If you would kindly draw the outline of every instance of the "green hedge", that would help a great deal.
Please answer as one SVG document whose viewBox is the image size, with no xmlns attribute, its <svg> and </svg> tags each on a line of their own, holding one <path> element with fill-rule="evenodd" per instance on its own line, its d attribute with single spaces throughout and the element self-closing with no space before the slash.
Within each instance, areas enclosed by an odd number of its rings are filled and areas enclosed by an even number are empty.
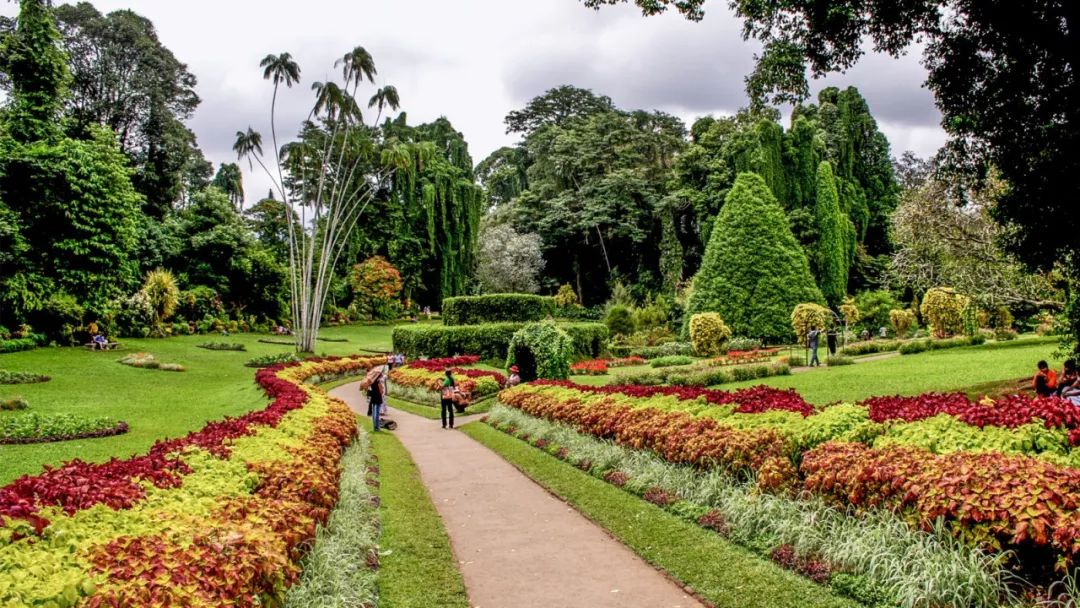
<svg viewBox="0 0 1080 608">
<path fill-rule="evenodd" d="M 510 322 L 520 323 L 538 321 L 550 316 L 554 316 L 556 312 L 554 297 L 525 294 L 490 294 L 492 295 L 452 297 L 444 299 L 442 305 L 442 318 L 446 326 L 460 326 Z"/>
<path fill-rule="evenodd" d="M 431 357 L 447 357 L 459 354 L 477 355 L 484 359 L 497 359 L 504 360 L 507 356 L 507 347 L 513 335 L 524 327 L 525 323 L 492 323 L 480 325 L 452 326 L 423 325 L 419 326 L 400 326 L 395 328 L 392 335 L 393 350 L 412 358 L 424 356 Z M 608 337 L 607 327 L 599 323 L 562 323 L 558 326 L 569 334 L 573 342 L 574 356 L 591 358 L 600 357 Z"/>
</svg>

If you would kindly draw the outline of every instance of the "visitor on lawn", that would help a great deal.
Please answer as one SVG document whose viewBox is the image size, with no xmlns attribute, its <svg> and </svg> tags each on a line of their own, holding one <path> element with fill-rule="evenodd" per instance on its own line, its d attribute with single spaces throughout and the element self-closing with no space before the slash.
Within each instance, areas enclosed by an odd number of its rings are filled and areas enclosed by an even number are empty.
<svg viewBox="0 0 1080 608">
<path fill-rule="evenodd" d="M 108 341 L 103 334 L 98 333 L 93 337 L 94 349 L 99 350 L 106 350 Z"/>
<path fill-rule="evenodd" d="M 445 369 L 445 377 L 441 394 L 441 411 L 440 413 L 443 430 L 447 428 L 447 416 L 449 416 L 449 428 L 454 429 L 454 404 L 453 400 L 456 389 L 456 383 L 450 368 Z"/>
<path fill-rule="evenodd" d="M 521 380 L 518 366 L 514 365 L 509 368 L 510 374 L 507 384 L 508 387 L 512 387 L 516 386 L 521 383 Z"/>
<path fill-rule="evenodd" d="M 814 326 L 808 334 L 808 347 L 811 352 L 811 358 L 809 364 L 811 366 L 820 366 L 820 363 L 818 355 L 818 350 L 821 331 Z"/>
<path fill-rule="evenodd" d="M 1057 380 L 1055 372 L 1050 369 L 1046 361 L 1039 361 L 1037 365 L 1038 370 L 1033 380 L 1033 387 L 1037 395 L 1043 397 L 1048 397 L 1055 394 L 1057 387 Z"/>
<path fill-rule="evenodd" d="M 1080 374 L 1078 374 L 1076 367 L 1075 360 L 1069 359 L 1064 362 L 1062 371 L 1057 379 L 1057 391 L 1059 395 L 1063 395 L 1068 389 L 1080 389 Z"/>
<path fill-rule="evenodd" d="M 385 407 L 385 387 L 384 380 L 385 374 L 380 370 L 377 375 L 373 380 L 368 389 L 369 413 L 372 418 L 374 432 L 379 432 L 380 426 L 381 416 Z"/>
</svg>

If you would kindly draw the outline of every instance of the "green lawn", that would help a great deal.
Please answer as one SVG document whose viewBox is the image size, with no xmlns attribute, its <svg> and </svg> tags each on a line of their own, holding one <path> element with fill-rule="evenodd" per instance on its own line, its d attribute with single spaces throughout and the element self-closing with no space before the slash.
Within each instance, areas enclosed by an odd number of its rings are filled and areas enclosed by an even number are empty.
<svg viewBox="0 0 1080 608">
<path fill-rule="evenodd" d="M 82 412 L 88 415 L 109 416 L 126 421 L 131 428 L 127 434 L 114 437 L 33 445 L 0 446 L 0 486 L 21 475 L 39 473 L 43 464 L 55 465 L 74 458 L 95 461 L 144 453 L 157 439 L 180 436 L 202 427 L 207 421 L 264 407 L 267 402 L 253 381 L 255 370 L 242 364 L 253 356 L 288 351 L 290 347 L 258 343 L 259 339 L 282 339 L 265 335 L 235 334 L 228 336 L 189 336 L 166 339 L 121 340 L 123 353 L 88 351 L 82 348 L 42 348 L 31 351 L 0 355 L 0 369 L 44 373 L 54 378 L 49 383 L 29 385 L 0 385 L 0 398 L 23 396 L 30 402 L 31 412 Z M 319 353 L 331 355 L 355 354 L 363 349 L 390 350 L 392 326 L 350 326 L 327 328 L 322 335 L 334 338 L 346 338 L 349 342 L 319 342 Z M 143 350 L 155 355 L 162 362 L 183 364 L 188 371 L 181 373 L 132 368 L 115 362 L 124 354 Z M 242 343 L 249 349 L 245 352 L 204 350 L 196 345 L 212 341 Z"/>
<path fill-rule="evenodd" d="M 763 384 L 783 388 L 794 388 L 809 401 L 822 405 L 837 401 L 856 401 L 875 395 L 912 395 L 930 391 L 958 391 L 981 385 L 990 388 L 997 383 L 1034 375 L 1037 361 L 1044 358 L 1059 369 L 1061 361 L 1052 358 L 1058 342 L 1054 339 L 1025 338 L 1020 340 L 907 355 L 837 367 L 822 367 L 789 376 L 781 376 L 722 385 L 724 391 Z"/>
<path fill-rule="evenodd" d="M 426 608 L 430 606 L 449 608 L 468 608 L 469 604 L 462 577 L 453 554 L 446 531 L 415 466 L 408 452 L 396 437 L 386 432 L 370 435 L 373 453 L 379 457 L 380 477 L 380 520 L 382 528 L 380 542 L 380 568 L 378 574 L 379 605 L 386 608 Z M 371 430 L 370 420 L 364 420 L 365 429 Z"/>
<path fill-rule="evenodd" d="M 786 608 L 857 607 L 857 604 L 730 543 L 715 533 L 682 520 L 643 500 L 575 468 L 534 447 L 479 422 L 461 427 L 464 432 L 497 453 L 545 488 L 562 498 L 584 515 L 598 524 L 652 565 L 668 573 L 719 608 Z"/>
</svg>

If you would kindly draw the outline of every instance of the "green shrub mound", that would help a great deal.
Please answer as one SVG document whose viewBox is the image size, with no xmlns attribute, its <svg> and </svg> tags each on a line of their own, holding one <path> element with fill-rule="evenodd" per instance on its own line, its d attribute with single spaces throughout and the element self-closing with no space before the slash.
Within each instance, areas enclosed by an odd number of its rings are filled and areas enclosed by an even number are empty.
<svg viewBox="0 0 1080 608">
<path fill-rule="evenodd" d="M 790 313 L 801 302 L 824 303 L 824 299 L 813 279 L 805 252 L 792 233 L 784 211 L 762 178 L 754 173 L 740 173 L 715 221 L 700 270 L 695 277 L 685 316 L 687 324 L 696 313 L 718 312 L 735 335 L 758 338 L 771 342 L 784 342 L 792 337 Z"/>
<path fill-rule="evenodd" d="M 42 342 L 37 339 L 30 336 L 25 338 L 17 338 L 6 340 L 0 340 L 0 353 L 8 353 L 24 351 L 34 349 Z"/>
<path fill-rule="evenodd" d="M 14 398 L 4 399 L 0 400 L 0 411 L 11 411 L 24 410 L 29 408 L 29 402 L 19 396 Z"/>
<path fill-rule="evenodd" d="M 609 382 L 612 386 L 624 384 L 650 386 L 666 385 L 704 387 L 790 374 L 791 370 L 789 365 L 780 363 L 765 364 L 733 367 L 667 367 L 634 374 L 621 375 Z"/>
<path fill-rule="evenodd" d="M 514 294 L 493 294 L 477 296 L 462 296 L 443 299 L 441 315 L 446 326 L 461 326 L 488 323 L 514 322 L 521 323 L 539 321 L 556 314 L 555 297 L 526 294 Z"/>
<path fill-rule="evenodd" d="M 828 358 L 826 363 L 828 367 L 851 365 L 855 363 L 854 359 L 841 355 L 837 355 Z"/>
<path fill-rule="evenodd" d="M 690 356 L 694 354 L 692 344 L 685 342 L 668 342 L 668 343 L 652 346 L 615 345 L 610 348 L 613 356 L 621 358 L 636 356 L 649 360 L 661 357 L 670 356 Z"/>
<path fill-rule="evenodd" d="M 901 346 L 899 350 L 902 355 L 915 354 L 932 350 L 940 350 L 961 347 L 982 345 L 987 340 L 985 336 L 979 334 L 974 336 L 963 336 L 946 339 L 922 339 L 909 341 Z"/>
<path fill-rule="evenodd" d="M 250 359 L 244 364 L 248 367 L 260 368 L 267 367 L 280 363 L 284 363 L 297 362 L 301 360 L 295 353 L 289 352 L 284 353 L 264 355 Z"/>
<path fill-rule="evenodd" d="M 238 343 L 209 342 L 198 345 L 199 348 L 218 351 L 245 351 L 246 349 L 245 345 Z"/>
<path fill-rule="evenodd" d="M 448 357 L 461 354 L 478 355 L 484 360 L 490 359 L 505 360 L 508 354 L 507 347 L 514 334 L 526 325 L 519 323 L 493 323 L 484 325 L 450 326 L 427 325 L 395 327 L 392 334 L 393 350 L 410 358 L 429 357 Z M 574 357 L 595 358 L 601 355 L 609 335 L 607 327 L 599 323 L 559 323 L 558 327 L 571 337 Z"/>
<path fill-rule="evenodd" d="M 573 342 L 569 334 L 552 322 L 544 322 L 527 325 L 514 334 L 508 346 L 507 368 L 516 365 L 520 368 L 520 375 L 523 380 L 530 381 L 539 378 L 557 380 L 567 379 L 570 374 L 570 361 L 573 355 Z"/>
<path fill-rule="evenodd" d="M 106 417 L 85 417 L 69 413 L 43 414 L 30 412 L 0 417 L 0 444 L 14 444 L 41 443 L 117 435 L 128 431 L 127 423 Z"/>
<path fill-rule="evenodd" d="M 51 378 L 45 375 L 28 372 L 17 372 L 4 370 L 0 370 L 0 384 L 28 384 L 48 382 Z"/>
<path fill-rule="evenodd" d="M 855 356 L 880 353 L 885 352 L 894 352 L 900 350 L 904 343 L 899 340 L 877 340 L 851 344 L 841 349 L 838 353 L 844 356 Z"/>
<path fill-rule="evenodd" d="M 655 368 L 659 368 L 690 365 L 695 360 L 689 356 L 674 355 L 672 356 L 665 356 L 652 359 L 650 362 L 651 367 Z"/>
<path fill-rule="evenodd" d="M 182 365 L 173 363 L 163 363 L 156 359 L 154 355 L 140 352 L 127 355 L 117 361 L 120 363 L 132 367 L 143 369 L 154 369 L 162 371 L 179 372 L 187 371 Z"/>
</svg>

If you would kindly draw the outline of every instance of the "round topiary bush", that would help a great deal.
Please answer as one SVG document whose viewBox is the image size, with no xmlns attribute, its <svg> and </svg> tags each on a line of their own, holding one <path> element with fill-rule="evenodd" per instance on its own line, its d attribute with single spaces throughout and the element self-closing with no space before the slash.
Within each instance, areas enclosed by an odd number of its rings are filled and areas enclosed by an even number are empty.
<svg viewBox="0 0 1080 608">
<path fill-rule="evenodd" d="M 724 322 L 720 315 L 716 313 L 701 313 L 692 315 L 689 328 L 691 340 L 695 353 L 702 356 L 713 356 L 721 353 L 725 342 L 732 337 L 732 331 Z"/>
<path fill-rule="evenodd" d="M 929 290 L 924 296 L 921 306 L 921 313 L 933 330 L 934 337 L 943 338 L 962 332 L 964 328 L 964 312 L 971 300 L 966 296 L 958 293 L 953 289 L 948 287 L 936 287 Z"/>
<path fill-rule="evenodd" d="M 519 366 L 521 378 L 526 382 L 540 378 L 561 380 L 569 378 L 570 372 L 570 361 L 573 354 L 573 342 L 569 335 L 551 322 L 530 323 L 513 335 L 508 346 L 507 368 L 513 365 Z"/>
<path fill-rule="evenodd" d="M 796 306 L 791 314 L 791 320 L 792 326 L 800 343 L 804 343 L 810 331 L 814 329 L 823 330 L 828 326 L 829 322 L 832 318 L 832 314 L 830 310 L 816 303 L 803 303 Z"/>
</svg>

